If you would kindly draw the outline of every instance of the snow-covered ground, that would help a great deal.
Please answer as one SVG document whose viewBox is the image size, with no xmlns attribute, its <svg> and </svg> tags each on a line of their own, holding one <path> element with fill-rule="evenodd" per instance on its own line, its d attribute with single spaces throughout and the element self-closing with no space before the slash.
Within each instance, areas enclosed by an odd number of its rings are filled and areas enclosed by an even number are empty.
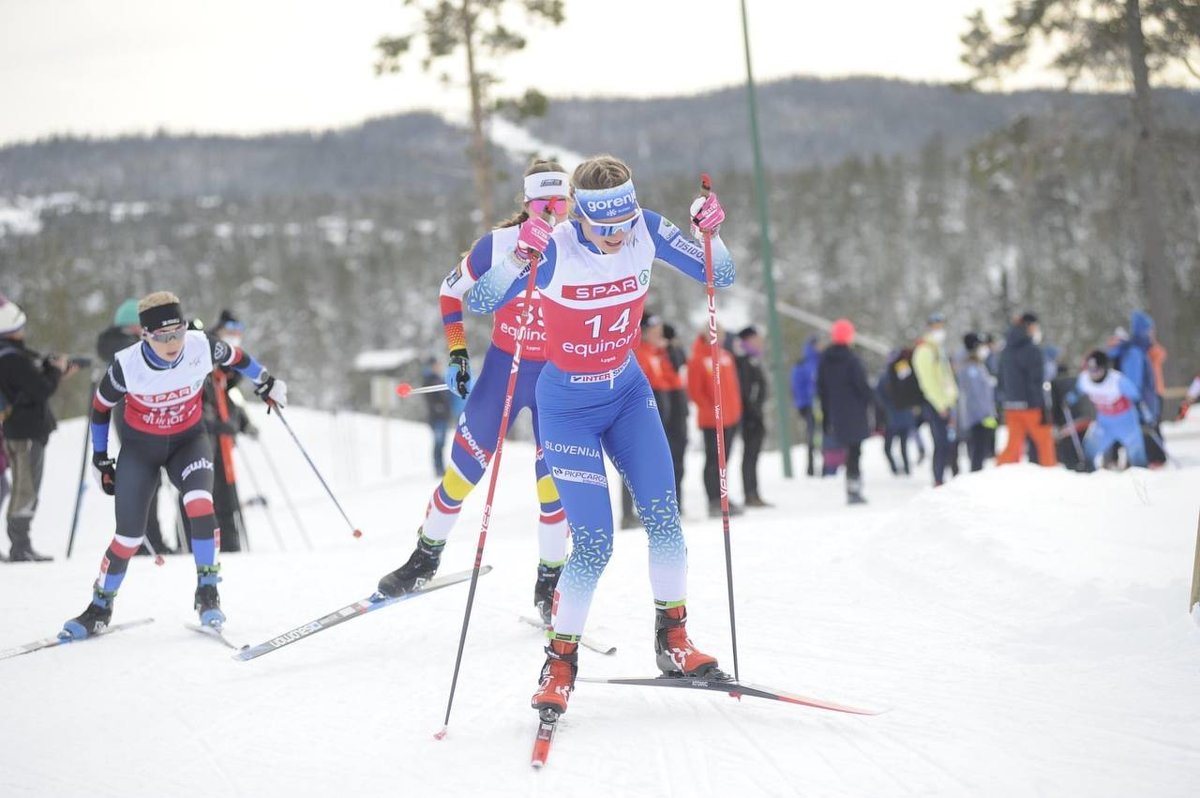
<svg viewBox="0 0 1200 798">
<path fill-rule="evenodd" d="M 778 506 L 733 519 L 732 536 L 740 674 L 747 681 L 887 711 L 877 717 L 856 717 L 718 694 L 579 684 L 545 771 L 528 766 L 536 715 L 527 707 L 543 657 L 539 633 L 517 620 L 531 609 L 536 553 L 532 447 L 509 444 L 484 560 L 496 567 L 480 583 L 447 738 L 433 739 L 442 724 L 467 590 L 458 586 L 381 611 L 252 662 L 236 662 L 220 644 L 188 631 L 195 575 L 189 558 L 171 557 L 161 569 L 138 557 L 117 600 L 115 622 L 153 615 L 157 622 L 107 638 L 0 661 L 0 796 L 450 795 L 715 796 L 1196 796 L 1200 779 L 1200 629 L 1186 614 L 1200 487 L 1200 420 L 1167 428 L 1167 441 L 1184 468 L 1084 475 L 1023 465 L 985 471 L 930 490 L 927 464 L 908 480 L 888 474 L 876 439 L 865 452 L 868 507 L 846 508 L 841 480 L 782 479 L 776 454 L 763 457 L 763 494 Z M 247 508 L 253 553 L 225 555 L 222 593 L 232 638 L 253 644 L 372 591 L 376 578 L 406 558 L 432 486 L 425 427 L 374 418 L 289 410 L 289 418 L 365 537 L 355 541 L 276 419 L 257 418 L 314 547 L 306 548 L 257 444 L 245 440 L 239 452 L 268 497 L 284 546 L 275 541 L 262 508 Z M 81 445 L 81 420 L 66 422 L 53 439 L 34 541 L 55 563 L 0 565 L 0 649 L 49 635 L 86 605 L 93 573 L 112 533 L 111 501 L 89 488 L 73 558 L 64 560 Z M 589 631 L 619 647 L 614 657 L 582 652 L 580 675 L 653 675 L 652 618 L 643 532 L 621 531 L 593 607 Z M 703 505 L 699 460 L 691 460 L 687 480 L 691 637 L 732 669 L 722 524 L 697 515 Z M 473 563 L 484 490 L 469 500 L 443 562 L 443 574 Z"/>
</svg>

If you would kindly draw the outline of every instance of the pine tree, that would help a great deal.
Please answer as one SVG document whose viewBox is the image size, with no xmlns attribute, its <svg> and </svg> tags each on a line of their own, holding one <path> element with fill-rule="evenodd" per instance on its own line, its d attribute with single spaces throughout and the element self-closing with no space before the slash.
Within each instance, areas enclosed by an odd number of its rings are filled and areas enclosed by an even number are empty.
<svg viewBox="0 0 1200 798">
<path fill-rule="evenodd" d="M 494 170 L 486 132 L 492 112 L 502 111 L 521 117 L 545 114 L 547 99 L 534 88 L 529 88 L 520 99 L 491 100 L 491 90 L 501 79 L 484 65 L 485 60 L 495 60 L 525 47 L 526 39 L 520 32 L 505 25 L 502 18 L 518 6 L 529 21 L 546 21 L 558 26 L 565 19 L 561 0 L 405 0 L 404 4 L 419 11 L 422 21 L 415 30 L 404 35 L 380 37 L 375 46 L 378 54 L 374 69 L 377 75 L 400 72 L 402 61 L 411 51 L 415 39 L 424 38 L 425 52 L 419 63 L 428 72 L 435 63 L 461 52 L 464 57 L 470 99 L 472 135 L 470 153 L 484 229 L 489 229 L 496 220 L 494 189 Z M 443 83 L 451 82 L 448 72 L 441 75 Z"/>
<path fill-rule="evenodd" d="M 995 80 L 1022 67 L 1033 48 L 1043 46 L 1056 53 L 1051 64 L 1067 78 L 1068 86 L 1087 74 L 1105 83 L 1132 83 L 1137 133 L 1133 165 L 1143 293 L 1162 340 L 1176 341 L 1175 297 L 1181 282 L 1168 253 L 1168 243 L 1162 220 L 1165 212 L 1157 131 L 1151 101 L 1150 77 L 1178 65 L 1200 78 L 1193 65 L 1200 54 L 1200 6 L 1193 0 L 1012 0 L 1001 32 L 993 32 L 981 10 L 968 17 L 969 30 L 963 37 L 963 62 L 974 71 L 975 80 Z"/>
</svg>

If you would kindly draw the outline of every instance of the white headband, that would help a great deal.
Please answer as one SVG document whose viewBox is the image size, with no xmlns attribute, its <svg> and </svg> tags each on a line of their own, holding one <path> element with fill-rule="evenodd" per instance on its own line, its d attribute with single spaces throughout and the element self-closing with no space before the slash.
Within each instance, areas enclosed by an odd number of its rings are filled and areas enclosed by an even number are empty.
<svg viewBox="0 0 1200 798">
<path fill-rule="evenodd" d="M 555 171 L 537 173 L 524 177 L 524 194 L 526 199 L 542 199 L 552 197 L 564 197 L 569 196 L 569 176 L 564 172 Z"/>
</svg>

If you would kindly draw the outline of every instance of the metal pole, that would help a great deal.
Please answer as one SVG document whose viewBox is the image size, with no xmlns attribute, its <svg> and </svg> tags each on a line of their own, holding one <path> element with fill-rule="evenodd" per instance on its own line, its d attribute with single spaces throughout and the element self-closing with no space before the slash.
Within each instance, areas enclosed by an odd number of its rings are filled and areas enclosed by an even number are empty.
<svg viewBox="0 0 1200 798">
<path fill-rule="evenodd" d="M 1200 602 L 1200 518 L 1198 518 L 1197 533 L 1197 539 L 1191 592 L 1189 604 L 1189 612 L 1193 611 Z"/>
<path fill-rule="evenodd" d="M 785 375 L 782 338 L 776 305 L 776 293 L 773 272 L 772 248 L 770 239 L 768 210 L 757 116 L 757 111 L 754 82 L 752 72 L 748 23 L 745 0 L 741 0 L 741 9 L 747 80 L 747 92 L 752 141 L 757 204 L 759 210 L 765 291 L 767 296 L 768 326 L 772 367 L 775 377 L 773 391 L 777 414 L 778 434 L 783 462 L 784 477 L 793 478 L 791 452 L 791 421 L 786 394 L 788 384 Z"/>
</svg>

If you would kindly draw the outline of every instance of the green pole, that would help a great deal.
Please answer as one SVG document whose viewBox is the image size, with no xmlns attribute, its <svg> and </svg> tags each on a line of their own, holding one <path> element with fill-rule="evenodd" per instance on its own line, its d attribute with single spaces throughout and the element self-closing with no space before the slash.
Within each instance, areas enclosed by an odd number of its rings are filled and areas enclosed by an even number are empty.
<svg viewBox="0 0 1200 798">
<path fill-rule="evenodd" d="M 777 411 L 778 436 L 783 462 L 784 477 L 793 478 L 791 446 L 789 403 L 785 400 L 788 387 L 785 375 L 782 338 L 776 304 L 776 293 L 773 272 L 773 263 L 764 175 L 758 126 L 755 90 L 752 72 L 748 23 L 745 0 L 741 0 L 741 9 L 747 80 L 747 92 L 752 140 L 756 196 L 760 220 L 762 257 L 768 313 L 768 329 L 771 352 L 772 368 L 775 374 L 774 399 Z"/>
</svg>

